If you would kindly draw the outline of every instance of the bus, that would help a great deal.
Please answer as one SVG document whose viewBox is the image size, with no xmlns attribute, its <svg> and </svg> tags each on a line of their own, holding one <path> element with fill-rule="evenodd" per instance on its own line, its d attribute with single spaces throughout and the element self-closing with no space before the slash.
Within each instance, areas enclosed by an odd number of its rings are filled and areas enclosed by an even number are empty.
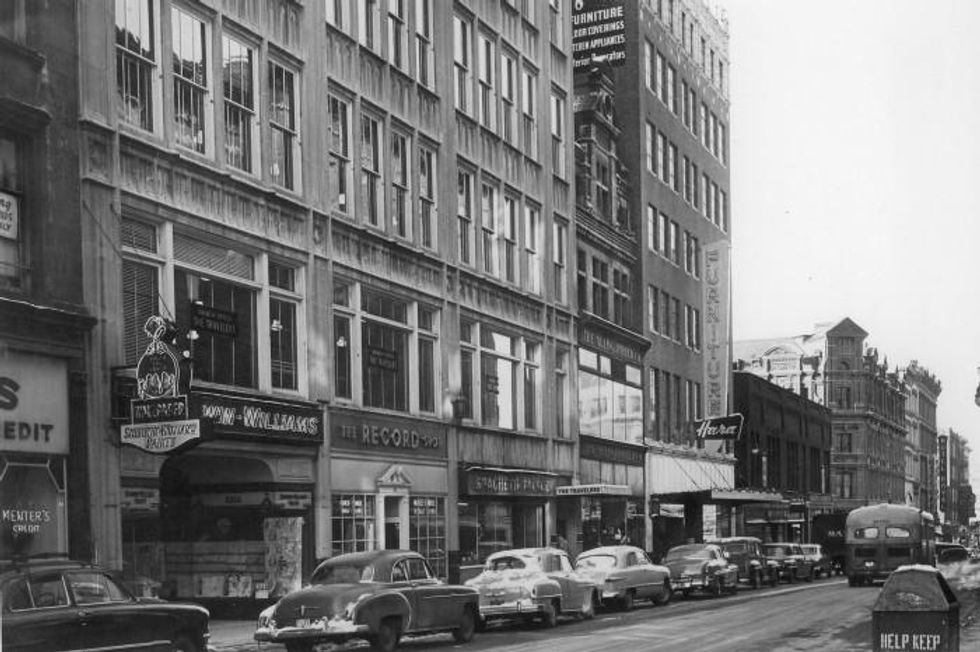
<svg viewBox="0 0 980 652">
<path fill-rule="evenodd" d="M 935 565 L 935 518 L 927 512 L 911 506 L 895 504 L 879 504 L 860 507 L 849 512 L 845 524 L 845 570 L 850 586 L 854 587 L 885 579 L 900 566 L 908 564 L 922 564 Z"/>
</svg>

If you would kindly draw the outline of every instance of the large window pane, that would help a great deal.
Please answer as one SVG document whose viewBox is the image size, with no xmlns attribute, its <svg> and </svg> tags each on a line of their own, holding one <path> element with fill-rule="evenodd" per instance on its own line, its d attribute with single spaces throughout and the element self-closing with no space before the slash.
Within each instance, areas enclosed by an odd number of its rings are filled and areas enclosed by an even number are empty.
<svg viewBox="0 0 980 652">
<path fill-rule="evenodd" d="M 516 364 L 512 361 L 490 355 L 485 354 L 481 355 L 482 396 L 482 424 L 514 430 L 516 410 L 515 382 Z"/>
<path fill-rule="evenodd" d="M 287 389 L 297 389 L 297 372 L 296 307 L 293 303 L 276 299 L 270 299 L 271 337 L 271 361 L 272 383 L 273 387 Z"/>
<path fill-rule="evenodd" d="M 365 321 L 362 327 L 362 349 L 363 400 L 365 406 L 404 411 L 408 411 L 408 332 L 382 324 Z"/>
<path fill-rule="evenodd" d="M 352 395 L 351 360 L 351 337 L 350 318 L 337 315 L 334 320 L 335 356 L 335 396 L 350 399 Z"/>
<path fill-rule="evenodd" d="M 435 385 L 434 370 L 434 342 L 427 339 L 419 339 L 419 357 L 418 364 L 419 374 L 418 378 L 419 384 L 419 411 L 435 412 L 435 396 L 434 389 Z"/>
</svg>

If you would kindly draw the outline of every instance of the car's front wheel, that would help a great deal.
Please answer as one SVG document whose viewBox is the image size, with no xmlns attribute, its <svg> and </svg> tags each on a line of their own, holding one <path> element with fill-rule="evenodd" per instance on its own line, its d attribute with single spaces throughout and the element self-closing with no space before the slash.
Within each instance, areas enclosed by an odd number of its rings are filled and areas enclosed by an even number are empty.
<svg viewBox="0 0 980 652">
<path fill-rule="evenodd" d="M 583 602 L 583 607 L 580 615 L 583 620 L 590 620 L 594 618 L 599 600 L 595 591 L 589 590 L 584 597 Z"/>
<path fill-rule="evenodd" d="M 372 648 L 380 652 L 393 652 L 397 647 L 399 641 L 401 626 L 400 619 L 396 617 L 389 617 L 382 620 L 380 624 L 377 632 L 371 640 Z"/>
<path fill-rule="evenodd" d="M 477 618 L 474 607 L 468 605 L 464 610 L 460 620 L 458 628 L 453 631 L 453 638 L 456 643 L 466 643 L 472 640 L 477 626 Z"/>
<path fill-rule="evenodd" d="M 626 591 L 622 600 L 623 611 L 630 611 L 634 608 L 635 604 L 635 595 L 633 590 L 631 589 Z"/>
<path fill-rule="evenodd" d="M 663 584 L 662 591 L 655 596 L 653 600 L 654 604 L 658 606 L 665 606 L 670 602 L 672 594 L 672 589 L 669 580 L 665 579 Z"/>
<path fill-rule="evenodd" d="M 559 606 L 556 601 L 550 601 L 544 605 L 541 614 L 541 623 L 544 628 L 552 628 L 556 626 L 559 612 Z"/>
</svg>

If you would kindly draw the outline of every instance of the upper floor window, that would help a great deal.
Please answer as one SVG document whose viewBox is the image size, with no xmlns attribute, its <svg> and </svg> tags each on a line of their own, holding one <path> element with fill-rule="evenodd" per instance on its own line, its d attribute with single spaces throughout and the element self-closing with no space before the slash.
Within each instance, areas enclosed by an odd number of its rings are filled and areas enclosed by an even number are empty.
<svg viewBox="0 0 980 652">
<path fill-rule="evenodd" d="M 642 370 L 636 367 L 584 348 L 579 348 L 578 394 L 579 398 L 579 427 L 582 434 L 614 440 L 642 444 L 643 432 Z"/>
<path fill-rule="evenodd" d="M 408 44 L 406 21 L 405 4 L 406 0 L 388 0 L 388 54 L 389 60 L 393 66 L 407 72 L 408 64 L 407 52 Z"/>
<path fill-rule="evenodd" d="M 382 133 L 383 128 L 380 121 L 366 114 L 361 115 L 361 192 L 362 208 L 368 223 L 374 226 L 380 226 L 383 194 L 381 161 L 382 153 Z"/>
<path fill-rule="evenodd" d="M 359 26 L 358 39 L 361 45 L 375 52 L 380 52 L 381 48 L 380 38 L 383 38 L 380 34 L 381 21 L 379 0 L 362 0 L 357 4 L 358 10 L 358 22 Z"/>
<path fill-rule="evenodd" d="M 391 230 L 400 237 L 411 237 L 410 229 L 412 218 L 410 184 L 411 140 L 406 136 L 400 133 L 392 133 L 391 146 L 392 185 L 391 194 Z"/>
<path fill-rule="evenodd" d="M 472 264 L 473 231 L 472 227 L 473 213 L 473 190 L 474 176 L 471 172 L 459 169 L 457 179 L 457 229 L 459 262 L 466 264 Z"/>
<path fill-rule="evenodd" d="M 495 69 L 496 61 L 494 41 L 488 35 L 481 35 L 479 49 L 479 86 L 480 92 L 479 99 L 480 123 L 491 129 L 495 129 L 496 100 L 495 77 Z"/>
<path fill-rule="evenodd" d="M 174 136 L 177 144 L 203 154 L 208 150 L 208 130 L 211 102 L 209 98 L 209 64 L 208 30 L 205 22 L 174 6 L 172 12 Z"/>
<path fill-rule="evenodd" d="M 517 230 L 519 206 L 516 198 L 506 194 L 503 199 L 503 209 L 501 217 L 500 250 L 500 276 L 509 283 L 515 283 L 517 279 Z"/>
<path fill-rule="evenodd" d="M 500 90 L 501 96 L 501 128 L 503 141 L 511 145 L 517 145 L 517 110 L 516 106 L 517 96 L 516 88 L 517 84 L 517 63 L 515 57 L 504 52 L 501 56 Z"/>
<path fill-rule="evenodd" d="M 540 343 L 486 325 L 461 321 L 460 363 L 462 393 L 470 407 L 465 416 L 476 419 L 483 425 L 510 430 L 536 430 L 538 426 L 540 387 Z M 474 399 L 478 390 L 479 402 Z M 479 412 L 473 410 L 479 405 Z"/>
<path fill-rule="evenodd" d="M 5 2 L 0 3 L 0 37 L 19 43 L 24 43 L 26 35 L 26 23 L 25 0 L 8 0 Z"/>
<path fill-rule="evenodd" d="M 523 131 L 523 142 L 525 155 L 536 160 L 538 156 L 537 117 L 537 104 L 536 100 L 537 74 L 533 70 L 526 68 L 522 71 L 523 81 L 522 87 Z"/>
<path fill-rule="evenodd" d="M 534 206 L 526 205 L 524 211 L 524 223 L 525 231 L 524 240 L 526 279 L 525 288 L 533 294 L 541 294 L 541 261 L 539 252 L 540 230 L 540 211 Z"/>
<path fill-rule="evenodd" d="M 472 112 L 472 77 L 470 60 L 471 36 L 472 24 L 458 16 L 454 16 L 453 22 L 454 26 L 454 66 L 455 76 L 454 93 L 456 109 L 468 114 Z"/>
<path fill-rule="evenodd" d="M 483 270 L 489 274 L 496 274 L 496 269 L 495 251 L 496 241 L 495 235 L 497 214 L 497 189 L 492 185 L 484 183 L 482 187 L 481 206 L 481 254 L 483 261 Z"/>
<path fill-rule="evenodd" d="M 151 132 L 155 126 L 154 98 L 157 86 L 155 35 L 156 29 L 153 0 L 122 0 L 116 2 L 115 28 L 116 34 L 116 69 L 119 119 Z"/>
<path fill-rule="evenodd" d="M 330 154 L 330 161 L 328 168 L 333 180 L 333 188 L 336 193 L 336 210 L 346 214 L 350 214 L 351 171 L 350 130 L 350 102 L 335 96 L 330 96 L 328 101 L 331 129 Z"/>
<path fill-rule="evenodd" d="M 419 244 L 426 248 L 435 248 L 436 222 L 437 217 L 436 204 L 436 153 L 431 148 L 419 148 L 418 182 L 419 186 L 419 217 L 418 224 Z"/>
<path fill-rule="evenodd" d="M 296 102 L 297 88 L 297 81 L 294 73 L 281 65 L 270 61 L 268 65 L 269 83 L 269 98 L 270 104 L 269 119 L 271 130 L 271 165 L 270 174 L 272 182 L 291 190 L 296 190 L 298 186 L 299 137 Z"/>
<path fill-rule="evenodd" d="M 270 325 L 270 362 L 271 384 L 273 388 L 293 390 L 298 389 L 298 300 L 296 270 L 288 265 L 270 262 L 268 266 L 270 293 L 269 303 Z"/>
<path fill-rule="evenodd" d="M 432 0 L 415 0 L 416 40 L 416 72 L 418 81 L 421 85 L 431 88 L 434 84 L 434 50 L 432 40 Z"/>
<path fill-rule="evenodd" d="M 563 94 L 552 90 L 551 105 L 552 110 L 551 121 L 552 152 L 553 173 L 560 178 L 566 178 L 566 162 L 564 133 L 566 100 Z"/>
<path fill-rule="evenodd" d="M 26 267 L 26 233 L 23 222 L 24 209 L 23 198 L 23 181 L 20 143 L 0 135 L 0 288 L 20 288 L 22 273 Z"/>
<path fill-rule="evenodd" d="M 553 227 L 553 266 L 555 301 L 563 304 L 567 302 L 567 257 L 568 235 L 568 224 L 563 220 L 556 218 Z"/>
<path fill-rule="evenodd" d="M 350 9 L 350 0 L 325 0 L 326 21 L 341 31 L 348 32 L 350 28 L 350 22 L 351 18 Z"/>
<path fill-rule="evenodd" d="M 550 0 L 549 5 L 550 10 L 549 17 L 550 40 L 553 45 L 560 49 L 564 49 L 565 45 L 565 33 L 561 9 L 561 0 Z"/>
<path fill-rule="evenodd" d="M 258 126 L 255 109 L 255 71 L 254 50 L 235 39 L 225 35 L 222 40 L 223 50 L 223 85 L 225 136 L 224 140 L 225 160 L 228 165 L 247 172 L 253 172 L 257 151 L 257 132 Z"/>
</svg>

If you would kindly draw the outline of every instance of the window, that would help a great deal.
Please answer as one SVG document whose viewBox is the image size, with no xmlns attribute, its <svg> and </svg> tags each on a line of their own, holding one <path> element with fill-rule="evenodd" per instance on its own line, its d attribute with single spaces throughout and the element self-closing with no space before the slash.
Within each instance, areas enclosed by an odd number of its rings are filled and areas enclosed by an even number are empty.
<svg viewBox="0 0 980 652">
<path fill-rule="evenodd" d="M 612 214 L 612 203 L 611 186 L 612 182 L 609 162 L 605 157 L 598 153 L 594 157 L 595 171 L 594 175 L 595 183 L 595 202 L 597 210 L 601 217 L 611 220 Z"/>
<path fill-rule="evenodd" d="M 338 29 L 346 32 L 350 26 L 349 0 L 325 0 L 326 21 Z"/>
<path fill-rule="evenodd" d="M 550 10 L 549 17 L 550 39 L 551 43 L 559 49 L 563 49 L 565 40 L 564 27 L 562 20 L 561 11 L 560 0 L 550 0 L 549 4 Z"/>
<path fill-rule="evenodd" d="M 391 65 L 403 71 L 407 71 L 408 65 L 407 49 L 408 43 L 406 25 L 405 4 L 406 0 L 388 0 L 388 54 Z"/>
<path fill-rule="evenodd" d="M 682 118 L 684 126 L 690 130 L 692 126 L 691 112 L 692 102 L 692 91 L 690 90 L 686 80 L 682 80 Z"/>
<path fill-rule="evenodd" d="M 643 443 L 642 369 L 587 349 L 580 347 L 578 380 L 579 402 L 579 426 L 581 434 L 613 440 L 634 443 Z"/>
<path fill-rule="evenodd" d="M 335 396 L 339 398 L 353 399 L 352 351 L 353 346 L 351 328 L 351 317 L 337 312 L 334 318 L 334 365 L 335 369 L 334 378 L 334 388 Z M 333 302 L 337 306 L 350 307 L 350 286 L 345 283 L 339 283 L 335 285 Z"/>
<path fill-rule="evenodd" d="M 483 351 L 480 356 L 481 408 L 482 424 L 508 429 L 515 429 L 516 425 L 517 399 L 516 392 L 516 357 L 517 339 L 504 333 L 495 332 L 482 326 L 480 344 Z"/>
<path fill-rule="evenodd" d="M 225 136 L 224 140 L 225 160 L 228 165 L 247 172 L 253 172 L 255 157 L 254 145 L 258 142 L 256 130 L 257 124 L 255 113 L 254 74 L 254 53 L 253 49 L 228 36 L 223 36 L 223 81 Z"/>
<path fill-rule="evenodd" d="M 419 333 L 418 370 L 417 380 L 419 388 L 419 412 L 434 413 L 436 408 L 435 401 L 435 390 L 437 380 L 435 366 L 435 358 L 437 327 L 437 314 L 435 310 L 419 305 L 417 325 Z"/>
<path fill-rule="evenodd" d="M 127 365 L 136 365 L 145 350 L 146 339 L 143 333 L 143 327 L 149 317 L 159 314 L 159 287 L 157 266 L 124 259 L 122 269 L 123 297 L 124 358 Z"/>
<path fill-rule="evenodd" d="M 380 226 L 381 206 L 383 195 L 381 168 L 381 159 L 382 127 L 379 120 L 363 113 L 361 121 L 361 191 L 364 213 L 368 223 L 374 226 Z"/>
<path fill-rule="evenodd" d="M 495 274 L 495 247 L 496 243 L 495 226 L 497 211 L 496 191 L 495 187 L 488 184 L 483 184 L 481 199 L 481 253 L 483 261 L 483 271 L 489 274 Z"/>
<path fill-rule="evenodd" d="M 551 105 L 552 109 L 551 122 L 552 144 L 552 156 L 553 170 L 555 175 L 562 179 L 566 178 L 566 164 L 564 134 L 565 112 L 566 101 L 564 95 L 552 90 Z"/>
<path fill-rule="evenodd" d="M 172 7 L 172 15 L 174 135 L 177 144 L 203 154 L 207 151 L 206 135 L 208 119 L 206 115 L 206 106 L 210 106 L 208 99 L 208 53 L 205 23 L 177 7 Z"/>
<path fill-rule="evenodd" d="M 684 199 L 688 204 L 693 204 L 693 189 L 694 185 L 692 177 L 693 171 L 693 164 L 687 155 L 683 156 L 684 162 L 684 189 L 683 193 Z"/>
<path fill-rule="evenodd" d="M 156 72 L 155 21 L 153 0 L 122 0 L 116 2 L 115 28 L 116 32 L 116 68 L 118 103 L 118 116 L 123 121 L 148 131 L 154 131 L 154 102 Z"/>
<path fill-rule="evenodd" d="M 706 103 L 702 103 L 700 109 L 701 142 L 706 148 L 709 147 L 710 138 L 709 121 L 709 113 Z"/>
<path fill-rule="evenodd" d="M 423 556 L 432 567 L 432 573 L 439 577 L 446 577 L 448 570 L 446 566 L 446 524 L 445 497 L 436 496 L 414 495 L 409 498 L 409 547 Z M 426 571 L 425 565 L 416 563 L 416 567 L 421 566 L 421 571 Z"/>
<path fill-rule="evenodd" d="M 21 144 L 0 134 L 0 288 L 21 288 L 22 274 L 27 270 L 27 260 L 26 231 L 23 226 L 24 222 L 23 179 L 21 152 Z"/>
<path fill-rule="evenodd" d="M 376 526 L 376 499 L 374 495 L 358 494 L 334 494 L 332 498 L 331 513 L 333 555 L 362 551 L 372 550 L 377 547 Z"/>
<path fill-rule="evenodd" d="M 586 251 L 580 248 L 577 252 L 576 284 L 577 292 L 577 303 L 579 311 L 590 311 L 589 294 L 589 280 L 588 255 Z"/>
<path fill-rule="evenodd" d="M 26 28 L 26 23 L 25 0 L 9 0 L 0 4 L 0 37 L 18 43 L 25 44 Z"/>
<path fill-rule="evenodd" d="M 672 339 L 679 343 L 684 342 L 684 328 L 683 315 L 681 309 L 681 303 L 680 298 L 672 297 L 670 307 L 671 307 Z"/>
<path fill-rule="evenodd" d="M 293 390 L 298 388 L 297 364 L 298 358 L 297 305 L 295 300 L 290 300 L 290 294 L 295 295 L 295 269 L 286 266 L 269 262 L 269 281 L 270 289 L 273 293 L 269 300 L 270 324 L 270 345 L 271 383 L 273 388 Z"/>
<path fill-rule="evenodd" d="M 614 280 L 613 311 L 613 321 L 622 326 L 629 326 L 632 320 L 630 305 L 630 276 L 626 271 L 614 270 L 613 275 Z"/>
<path fill-rule="evenodd" d="M 718 128 L 716 139 L 717 151 L 717 155 L 722 164 L 727 164 L 727 156 L 726 139 L 727 137 L 725 124 L 719 121 L 717 124 Z"/>
<path fill-rule="evenodd" d="M 659 245 L 658 249 L 663 256 L 670 258 L 671 256 L 671 243 L 669 227 L 670 221 L 667 215 L 661 212 L 659 215 L 658 245 Z"/>
<path fill-rule="evenodd" d="M 663 101 L 665 96 L 664 76 L 666 65 L 665 59 L 660 52 L 656 52 L 655 57 L 655 72 L 654 91 L 655 95 Z"/>
<path fill-rule="evenodd" d="M 495 116 L 496 96 L 494 83 L 495 79 L 494 68 L 496 62 L 494 41 L 488 36 L 481 34 L 479 48 L 479 91 L 480 123 L 491 129 L 495 129 Z"/>
<path fill-rule="evenodd" d="M 852 433 L 841 432 L 843 433 L 837 433 L 836 437 L 835 448 L 836 452 L 845 453 L 853 453 L 852 442 Z"/>
<path fill-rule="evenodd" d="M 404 411 L 409 411 L 409 332 L 407 328 L 409 307 L 407 302 L 362 288 L 361 309 L 365 316 L 361 323 L 362 375 L 363 406 Z"/>
<path fill-rule="evenodd" d="M 675 265 L 680 266 L 682 254 L 680 236 L 680 231 L 678 223 L 672 220 L 670 222 L 670 234 L 669 238 L 670 242 L 670 253 L 669 258 Z"/>
<path fill-rule="evenodd" d="M 378 0 L 361 0 L 357 3 L 358 11 L 358 17 L 359 31 L 358 40 L 361 45 L 380 54 L 381 45 L 379 41 L 380 22 L 381 18 L 380 13 L 380 9 Z"/>
<path fill-rule="evenodd" d="M 419 213 L 419 242 L 423 247 L 431 249 L 435 247 L 436 222 L 437 215 L 436 206 L 436 153 L 429 148 L 419 148 L 419 198 L 420 202 Z"/>
<path fill-rule="evenodd" d="M 522 73 L 523 85 L 522 107 L 523 115 L 523 142 L 525 155 L 532 159 L 537 160 L 538 156 L 537 127 L 536 123 L 537 119 L 536 96 L 537 74 L 529 69 L 524 69 Z"/>
<path fill-rule="evenodd" d="M 434 50 L 432 40 L 432 0 L 415 0 L 416 40 L 416 70 L 418 82 L 425 87 L 432 88 L 434 84 Z"/>
<path fill-rule="evenodd" d="M 851 498 L 853 495 L 853 472 L 847 471 L 842 471 L 838 473 L 836 480 L 835 495 L 841 498 Z M 855 532 L 855 538 L 876 538 L 878 533 L 876 528 L 866 528 Z M 870 530 L 874 530 L 873 534 Z"/>
<path fill-rule="evenodd" d="M 648 122 L 645 124 L 646 160 L 646 166 L 648 171 L 655 176 L 658 175 L 658 158 L 656 155 L 656 131 L 653 124 Z"/>
<path fill-rule="evenodd" d="M 566 423 L 567 416 L 566 411 L 566 407 L 568 404 L 568 351 L 556 351 L 555 368 L 555 414 L 556 432 L 555 434 L 557 438 L 566 438 L 568 434 Z"/>
<path fill-rule="evenodd" d="M 330 96 L 328 101 L 331 125 L 330 158 L 329 173 L 332 177 L 336 197 L 336 210 L 346 214 L 350 214 L 351 161 L 350 142 L 350 106 L 348 102 L 335 96 Z"/>
<path fill-rule="evenodd" d="M 660 333 L 660 309 L 659 302 L 660 292 L 655 286 L 649 285 L 647 295 L 647 308 L 649 328 L 651 332 Z"/>
<path fill-rule="evenodd" d="M 463 320 L 460 325 L 461 341 L 461 373 L 463 394 L 472 406 L 473 388 L 480 387 L 479 415 L 468 411 L 466 418 L 476 417 L 484 425 L 511 430 L 520 429 L 536 430 L 538 426 L 538 369 L 540 361 L 540 343 L 501 331 L 482 324 L 476 324 Z M 479 360 L 479 370 L 473 365 L 474 358 Z M 473 377 L 478 371 L 479 377 Z"/>
<path fill-rule="evenodd" d="M 470 52 L 471 24 L 458 16 L 454 16 L 454 59 L 455 81 L 455 108 L 467 114 L 471 113 L 472 97 L 470 62 Z"/>
<path fill-rule="evenodd" d="M 672 325 L 672 321 L 669 314 L 671 297 L 669 295 L 666 291 L 661 290 L 660 295 L 661 297 L 659 306 L 661 311 L 660 318 L 660 334 L 670 339 L 673 335 Z"/>
<path fill-rule="evenodd" d="M 567 223 L 556 218 L 553 227 L 554 232 L 553 237 L 554 249 L 553 254 L 554 272 L 555 294 L 555 300 L 559 303 L 566 303 L 567 299 L 566 292 L 566 258 L 568 227 Z"/>
<path fill-rule="evenodd" d="M 680 193 L 680 177 L 678 174 L 678 151 L 677 146 L 672 143 L 669 145 L 668 166 L 668 175 L 667 184 L 676 192 Z"/>
<path fill-rule="evenodd" d="M 657 159 L 656 163 L 658 167 L 658 176 L 662 181 L 666 181 L 668 177 L 669 163 L 667 151 L 667 141 L 664 133 L 658 133 L 657 144 L 657 150 L 656 155 Z"/>
<path fill-rule="evenodd" d="M 514 197 L 505 195 L 504 200 L 504 207 L 502 215 L 502 225 L 500 259 L 500 269 L 501 275 L 507 282 L 514 283 L 517 279 L 516 273 L 517 253 L 516 248 L 517 244 L 518 202 Z"/>
<path fill-rule="evenodd" d="M 128 602 L 130 598 L 126 591 L 117 584 L 110 578 L 103 574 L 95 572 L 75 572 L 64 575 L 74 599 L 75 604 L 79 606 L 117 602 Z"/>
<path fill-rule="evenodd" d="M 719 190 L 718 205 L 720 216 L 720 227 L 722 231 L 727 233 L 729 228 L 728 211 L 728 200 L 727 193 L 723 190 Z"/>
<path fill-rule="evenodd" d="M 666 103 L 671 112 L 678 115 L 678 105 L 676 95 L 676 70 L 672 65 L 668 65 L 666 79 Z"/>
<path fill-rule="evenodd" d="M 403 134 L 393 133 L 391 143 L 392 186 L 391 203 L 391 227 L 393 232 L 400 237 L 410 237 L 409 226 L 412 220 L 411 213 L 411 202 L 409 182 L 410 176 L 410 139 Z"/>
<path fill-rule="evenodd" d="M 517 64 L 514 56 L 504 53 L 501 57 L 501 128 L 503 141 L 511 145 L 517 145 L 517 110 L 516 106 Z"/>
<path fill-rule="evenodd" d="M 608 319 L 609 315 L 609 290 L 608 263 L 601 259 L 594 257 L 592 259 L 592 286 L 591 307 L 593 314 Z"/>
<path fill-rule="evenodd" d="M 648 41 L 644 41 L 644 76 L 647 88 L 652 91 L 655 91 L 654 64 L 654 46 Z"/>
<path fill-rule="evenodd" d="M 646 220 L 647 238 L 648 250 L 651 252 L 656 252 L 658 248 L 657 235 L 657 211 L 655 207 L 648 204 L 646 207 Z"/>
<path fill-rule="evenodd" d="M 718 122 L 717 117 L 714 113 L 710 113 L 710 120 L 709 143 L 708 147 L 713 155 L 718 156 L 718 147 L 717 143 L 718 127 Z"/>
<path fill-rule="evenodd" d="M 472 264 L 472 243 L 473 235 L 472 231 L 473 209 L 473 174 L 459 169 L 457 177 L 457 193 L 458 237 L 459 259 L 461 263 Z"/>
<path fill-rule="evenodd" d="M 523 391 L 524 413 L 524 429 L 529 430 L 538 430 L 538 398 L 539 394 L 538 387 L 540 356 L 540 343 L 530 342 L 525 340 L 523 369 L 524 383 Z"/>
<path fill-rule="evenodd" d="M 649 401 L 648 408 L 650 420 L 651 436 L 656 439 L 660 440 L 660 422 L 659 418 L 660 392 L 660 371 L 655 368 L 650 368 L 648 373 L 649 393 Z"/>
<path fill-rule="evenodd" d="M 526 205 L 524 210 L 525 222 L 525 238 L 524 242 L 525 254 L 526 278 L 525 289 L 534 294 L 541 294 L 541 262 L 539 253 L 540 227 L 539 210 L 533 206 Z"/>
<path fill-rule="evenodd" d="M 296 90 L 294 73 L 280 65 L 269 61 L 269 93 L 270 105 L 269 118 L 271 130 L 271 182 L 294 191 L 298 187 L 296 164 L 298 160 L 298 124 L 295 100 Z"/>
</svg>

